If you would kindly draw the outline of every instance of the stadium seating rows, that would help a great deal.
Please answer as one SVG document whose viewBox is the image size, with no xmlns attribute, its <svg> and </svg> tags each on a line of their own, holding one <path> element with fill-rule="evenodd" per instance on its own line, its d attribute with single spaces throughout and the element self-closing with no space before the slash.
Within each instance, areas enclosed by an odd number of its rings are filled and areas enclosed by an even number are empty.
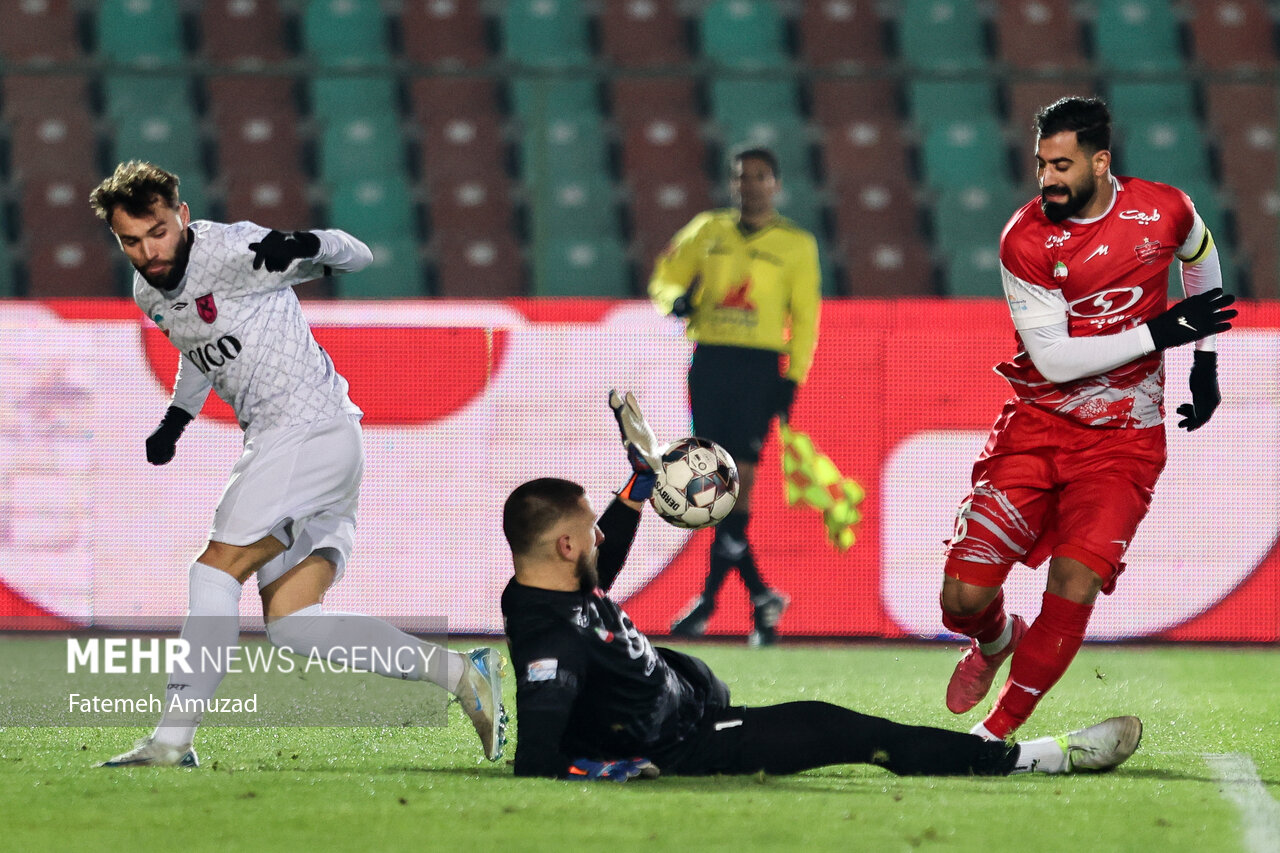
<svg viewBox="0 0 1280 853">
<path fill-rule="evenodd" d="M 1230 289 L 1258 297 L 1279 297 L 1275 8 L 1265 0 L 1025 0 L 987 5 L 948 0 L 773 2 L 765 0 L 429 0 L 389 4 L 380 0 L 102 0 L 0 0 L 0 296 L 123 295 L 128 272 L 83 204 L 88 188 L 119 159 L 150 158 L 182 175 L 182 193 L 197 216 L 249 219 L 286 228 L 325 223 L 349 229 L 375 247 L 375 266 L 363 275 L 313 286 L 306 293 L 351 298 L 538 295 L 638 296 L 655 253 L 695 212 L 725 202 L 726 150 L 754 142 L 775 148 L 783 169 L 782 210 L 819 236 L 828 295 L 998 295 L 996 241 L 1005 217 L 1032 191 L 1030 118 L 1036 108 L 1065 93 L 1098 91 L 1116 111 L 1116 171 L 1170 180 L 1190 191 L 1222 247 Z"/>
</svg>

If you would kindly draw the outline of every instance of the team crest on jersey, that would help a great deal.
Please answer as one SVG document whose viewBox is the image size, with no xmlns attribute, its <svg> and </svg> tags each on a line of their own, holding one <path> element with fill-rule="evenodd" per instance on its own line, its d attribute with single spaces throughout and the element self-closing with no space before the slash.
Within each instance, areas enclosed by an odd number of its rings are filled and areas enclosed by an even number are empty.
<svg viewBox="0 0 1280 853">
<path fill-rule="evenodd" d="M 1066 279 L 1068 276 L 1068 269 L 1065 263 L 1061 261 L 1058 261 L 1053 268 L 1053 277 L 1056 279 Z"/>
<path fill-rule="evenodd" d="M 199 317 L 205 322 L 211 324 L 217 319 L 217 308 L 215 303 L 213 294 L 209 293 L 196 299 L 195 303 Z"/>
<path fill-rule="evenodd" d="M 1162 245 L 1159 241 L 1154 241 L 1144 237 L 1143 242 L 1134 246 L 1134 250 L 1141 263 L 1149 265 L 1155 262 L 1159 255 Z"/>
</svg>

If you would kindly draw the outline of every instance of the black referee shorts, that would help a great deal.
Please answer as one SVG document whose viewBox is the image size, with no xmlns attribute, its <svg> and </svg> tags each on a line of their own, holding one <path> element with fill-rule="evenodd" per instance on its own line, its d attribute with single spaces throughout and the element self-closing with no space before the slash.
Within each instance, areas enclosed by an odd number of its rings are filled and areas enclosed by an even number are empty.
<svg viewBox="0 0 1280 853">
<path fill-rule="evenodd" d="M 771 350 L 699 344 L 695 349 L 688 374 L 688 387 L 695 435 L 712 440 L 726 449 L 735 461 L 756 464 L 775 413 L 773 407 L 779 382 L 779 353 Z"/>
</svg>

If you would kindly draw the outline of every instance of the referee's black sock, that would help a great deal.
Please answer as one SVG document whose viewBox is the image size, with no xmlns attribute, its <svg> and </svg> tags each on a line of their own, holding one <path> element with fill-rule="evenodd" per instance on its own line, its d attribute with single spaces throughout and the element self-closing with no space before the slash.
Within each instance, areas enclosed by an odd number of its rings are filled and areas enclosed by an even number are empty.
<svg viewBox="0 0 1280 853">
<path fill-rule="evenodd" d="M 768 587 L 763 581 L 755 561 L 747 535 L 750 516 L 748 512 L 732 512 L 716 526 L 716 542 L 712 550 L 714 563 L 716 551 L 722 552 L 728 561 L 728 565 L 736 568 L 750 596 L 755 597 L 767 591 Z"/>
</svg>

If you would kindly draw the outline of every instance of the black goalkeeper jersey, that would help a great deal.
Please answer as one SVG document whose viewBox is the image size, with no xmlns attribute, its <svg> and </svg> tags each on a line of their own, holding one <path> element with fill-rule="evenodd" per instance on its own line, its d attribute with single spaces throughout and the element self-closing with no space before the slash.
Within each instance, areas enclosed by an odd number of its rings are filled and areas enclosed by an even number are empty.
<svg viewBox="0 0 1280 853">
<path fill-rule="evenodd" d="M 518 735 L 514 767 L 517 776 L 566 776 L 570 763 L 577 758 L 606 759 L 648 758 L 661 766 L 664 757 L 678 753 L 703 721 L 728 705 L 729 691 L 702 661 L 669 649 L 653 647 L 625 612 L 604 593 L 620 570 L 640 519 L 638 512 L 615 500 L 597 522 L 605 536 L 597 566 L 602 588 L 589 592 L 544 590 L 509 581 L 501 601 L 510 654 L 517 680 L 516 700 Z"/>
</svg>

